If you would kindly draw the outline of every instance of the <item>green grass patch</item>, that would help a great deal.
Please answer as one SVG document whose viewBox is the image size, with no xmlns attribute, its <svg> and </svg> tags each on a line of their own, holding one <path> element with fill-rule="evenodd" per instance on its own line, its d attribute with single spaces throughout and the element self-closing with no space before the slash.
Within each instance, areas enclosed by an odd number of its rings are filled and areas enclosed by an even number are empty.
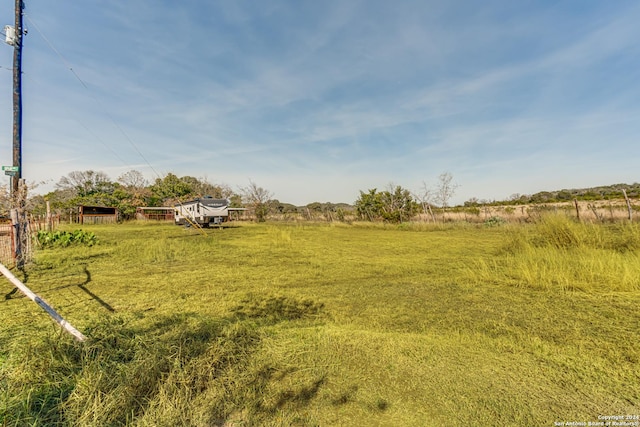
<svg viewBox="0 0 640 427">
<path fill-rule="evenodd" d="M 638 230 L 636 225 L 587 225 L 551 217 L 545 222 L 514 227 L 505 225 L 347 224 L 249 224 L 201 233 L 175 226 L 143 223 L 87 227 L 99 240 L 99 245 L 40 248 L 23 279 L 90 339 L 81 345 L 60 332 L 41 309 L 6 286 L 6 297 L 0 304 L 0 425 L 37 425 L 82 426 L 123 425 L 155 426 L 266 425 L 453 425 L 549 425 L 563 421 L 597 421 L 599 415 L 640 413 L 640 378 L 638 260 Z"/>
</svg>

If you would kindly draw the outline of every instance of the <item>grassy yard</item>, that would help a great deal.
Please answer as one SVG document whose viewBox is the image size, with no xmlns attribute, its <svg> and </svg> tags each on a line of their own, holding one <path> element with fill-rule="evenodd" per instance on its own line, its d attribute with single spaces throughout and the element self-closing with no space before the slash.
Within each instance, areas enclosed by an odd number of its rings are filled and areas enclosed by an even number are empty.
<svg viewBox="0 0 640 427">
<path fill-rule="evenodd" d="M 206 230 L 206 236 L 177 226 L 140 223 L 82 228 L 96 234 L 99 244 L 39 250 L 25 274 L 15 273 L 91 339 L 80 345 L 61 332 L 40 308 L 17 293 L 0 300 L 0 425 L 29 425 L 250 426 L 259 425 L 384 426 L 549 426 L 563 422 L 598 422 L 599 416 L 640 415 L 640 228 L 636 225 L 578 225 L 564 218 L 551 217 L 537 224 L 514 226 L 455 226 L 343 224 L 243 224 L 221 230 Z M 6 280 L 3 293 L 13 290 Z"/>
</svg>

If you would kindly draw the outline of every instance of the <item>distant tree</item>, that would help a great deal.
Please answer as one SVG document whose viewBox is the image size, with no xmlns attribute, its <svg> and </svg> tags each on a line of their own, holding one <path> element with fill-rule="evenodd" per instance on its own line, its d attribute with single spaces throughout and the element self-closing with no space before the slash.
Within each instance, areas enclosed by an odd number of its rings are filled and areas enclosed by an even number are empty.
<svg viewBox="0 0 640 427">
<path fill-rule="evenodd" d="M 139 190 L 146 188 L 148 185 L 148 181 L 144 177 L 142 173 L 136 170 L 131 170 L 121 175 L 117 180 L 122 185 L 127 188 Z"/>
<path fill-rule="evenodd" d="M 467 207 L 475 207 L 479 206 L 480 202 L 478 198 L 476 197 L 471 197 L 471 198 L 464 202 L 464 206 Z"/>
<path fill-rule="evenodd" d="M 26 205 L 26 211 L 34 215 L 42 215 L 46 214 L 46 201 L 43 195 L 37 194 L 28 197 Z"/>
<path fill-rule="evenodd" d="M 214 184 L 213 187 L 212 192 L 212 196 L 215 197 L 229 199 L 231 200 L 234 196 L 239 196 L 232 189 L 229 185 L 225 184 Z"/>
<path fill-rule="evenodd" d="M 64 212 L 68 212 L 68 209 L 75 207 L 74 201 L 76 194 L 74 190 L 70 189 L 57 189 L 44 195 L 44 199 L 49 201 L 51 208 L 54 212 L 59 214 Z"/>
<path fill-rule="evenodd" d="M 270 210 L 276 212 L 280 214 L 286 214 L 297 213 L 297 206 L 287 203 L 281 202 L 276 199 L 272 200 L 269 200 Z"/>
<path fill-rule="evenodd" d="M 230 207 L 240 208 L 243 207 L 242 199 L 242 195 L 234 193 L 233 193 L 228 197 L 230 201 Z"/>
<path fill-rule="evenodd" d="M 193 196 L 193 187 L 191 182 L 187 179 L 186 181 L 169 172 L 164 178 L 157 178 L 154 184 L 150 186 L 153 204 L 156 205 L 165 205 L 182 202 Z"/>
<path fill-rule="evenodd" d="M 105 173 L 90 170 L 86 171 L 74 171 L 61 178 L 55 186 L 57 189 L 43 197 L 49 201 L 54 212 L 60 213 L 69 209 L 73 209 L 80 205 L 117 206 L 117 200 L 114 195 L 117 184 L 113 183 Z"/>
<path fill-rule="evenodd" d="M 313 212 L 320 213 L 323 211 L 323 204 L 320 202 L 313 202 L 308 204 L 307 203 L 306 207 L 309 211 Z"/>
<path fill-rule="evenodd" d="M 355 201 L 356 212 L 360 218 L 372 221 L 380 219 L 391 222 L 400 222 L 408 220 L 416 214 L 420 206 L 414 201 L 410 191 L 399 186 L 390 185 L 388 191 L 379 192 L 375 189 L 371 189 L 366 193 L 360 190 L 360 197 Z"/>
<path fill-rule="evenodd" d="M 536 204 L 546 203 L 550 203 L 555 202 L 555 198 L 553 194 L 553 193 L 547 191 L 543 191 L 533 194 L 530 198 L 530 202 Z"/>
<path fill-rule="evenodd" d="M 387 191 L 382 192 L 380 197 L 383 206 L 382 215 L 386 221 L 399 223 L 410 219 L 416 214 L 420 206 L 414 201 L 410 191 L 401 187 L 390 184 Z"/>
<path fill-rule="evenodd" d="M 211 197 L 221 199 L 231 199 L 234 194 L 233 190 L 228 185 L 222 184 L 214 184 L 208 181 L 207 178 L 198 178 L 190 176 L 185 176 L 180 178 L 181 181 L 189 186 L 191 190 L 191 195 L 194 197 Z"/>
<path fill-rule="evenodd" d="M 245 203 L 254 213 L 258 222 L 264 222 L 270 210 L 270 205 L 269 201 L 272 199 L 273 195 L 270 191 L 259 186 L 254 182 L 250 180 L 248 186 L 241 188 L 241 192 Z"/>
<path fill-rule="evenodd" d="M 414 194 L 415 199 L 420 205 L 425 215 L 429 214 L 435 223 L 435 218 L 433 212 L 431 208 L 434 202 L 434 191 L 423 180 L 423 184 L 421 190 L 417 193 Z"/>
<path fill-rule="evenodd" d="M 434 197 L 437 203 L 441 206 L 443 213 L 443 218 L 444 220 L 444 215 L 451 199 L 454 195 L 459 185 L 453 182 L 453 178 L 452 174 L 448 172 L 444 172 L 439 176 L 437 188 Z"/>
<path fill-rule="evenodd" d="M 138 207 L 147 206 L 151 204 L 151 191 L 148 187 L 148 182 L 140 172 L 136 170 L 132 170 L 118 177 L 114 192 L 114 196 L 118 201 L 118 208 L 124 218 L 133 218 Z"/>
<path fill-rule="evenodd" d="M 85 171 L 75 171 L 71 172 L 66 176 L 62 177 L 55 186 L 58 189 L 63 191 L 68 190 L 73 192 L 74 196 L 84 197 L 100 193 L 109 194 L 113 192 L 114 184 L 104 172 L 98 172 L 91 170 Z"/>
<path fill-rule="evenodd" d="M 383 205 L 381 193 L 378 193 L 376 188 L 372 189 L 369 189 L 367 193 L 360 191 L 360 197 L 355 201 L 356 213 L 362 219 L 372 221 L 377 220 L 382 218 L 382 213 Z"/>
<path fill-rule="evenodd" d="M 571 200 L 573 199 L 573 195 L 570 191 L 566 190 L 560 190 L 556 195 L 556 199 L 560 200 L 561 201 L 566 201 Z"/>
</svg>

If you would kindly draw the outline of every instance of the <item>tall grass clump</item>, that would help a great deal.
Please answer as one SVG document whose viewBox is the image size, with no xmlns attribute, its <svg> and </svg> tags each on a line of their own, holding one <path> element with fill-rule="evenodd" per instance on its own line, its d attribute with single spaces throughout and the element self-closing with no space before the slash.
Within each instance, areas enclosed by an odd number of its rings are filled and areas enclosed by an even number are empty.
<svg viewBox="0 0 640 427">
<path fill-rule="evenodd" d="M 588 291 L 634 291 L 640 289 L 640 263 L 638 257 L 640 246 L 640 227 L 634 223 L 612 224 L 602 224 L 582 223 L 562 215 L 545 215 L 528 227 L 517 226 L 506 229 L 504 243 L 499 251 L 488 258 L 480 259 L 471 274 L 477 279 L 504 282 L 514 285 L 545 289 L 577 290 Z"/>
<path fill-rule="evenodd" d="M 90 339 L 88 343 L 77 343 L 66 337 L 55 334 L 47 336 L 43 341 L 25 343 L 19 352 L 23 359 L 6 361 L 13 367 L 2 379 L 0 415 L 4 425 L 130 425 L 134 420 L 143 425 L 184 425 L 185 417 L 196 425 L 215 425 L 228 417 L 234 409 L 233 404 L 244 400 L 243 390 L 253 378 L 249 373 L 248 360 L 261 341 L 254 327 L 246 323 L 232 320 L 214 320 L 192 315 L 181 314 L 162 318 L 145 326 L 133 326 L 131 318 L 117 316 L 100 321 L 86 331 Z M 207 409 L 206 413 L 196 413 L 199 407 Z M 201 405 L 193 405 L 193 401 L 200 401 Z"/>
</svg>

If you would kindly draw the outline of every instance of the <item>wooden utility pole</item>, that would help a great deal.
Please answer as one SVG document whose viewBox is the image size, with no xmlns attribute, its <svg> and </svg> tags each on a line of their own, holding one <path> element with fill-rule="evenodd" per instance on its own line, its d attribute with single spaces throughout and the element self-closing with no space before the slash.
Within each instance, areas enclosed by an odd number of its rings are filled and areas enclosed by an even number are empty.
<svg viewBox="0 0 640 427">
<path fill-rule="evenodd" d="M 23 25 L 23 9 L 24 5 L 22 0 L 15 0 L 15 31 L 14 54 L 13 81 L 13 166 L 18 168 L 12 178 L 12 196 L 14 208 L 19 208 L 20 201 L 18 199 L 18 187 L 19 181 L 22 177 L 22 104 L 21 77 L 22 73 L 21 69 L 22 55 Z"/>
<path fill-rule="evenodd" d="M 15 27 L 5 26 L 6 42 L 14 47 L 13 80 L 13 166 L 2 166 L 6 174 L 11 176 L 11 216 L 15 232 L 14 239 L 15 245 L 14 254 L 18 268 L 23 268 L 26 255 L 27 248 L 25 243 L 28 237 L 27 232 L 25 208 L 26 204 L 26 186 L 22 177 L 22 69 L 22 51 L 24 30 L 23 25 L 23 13 L 24 5 L 23 0 L 15 0 Z"/>
</svg>

